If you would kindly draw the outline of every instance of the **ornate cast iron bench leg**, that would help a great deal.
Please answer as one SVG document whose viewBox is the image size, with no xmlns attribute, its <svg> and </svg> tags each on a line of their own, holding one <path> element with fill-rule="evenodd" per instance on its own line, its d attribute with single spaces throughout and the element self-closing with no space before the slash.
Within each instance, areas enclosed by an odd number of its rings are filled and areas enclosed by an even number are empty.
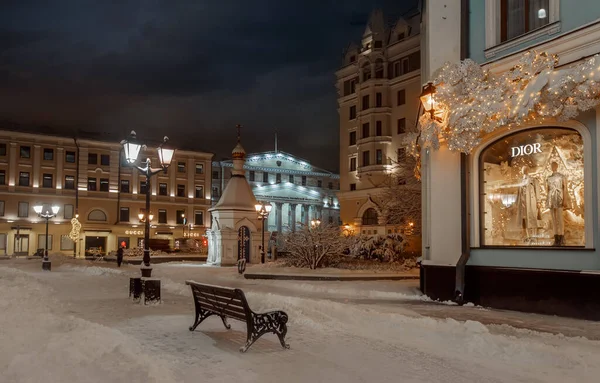
<svg viewBox="0 0 600 383">
<path fill-rule="evenodd" d="M 196 309 L 196 318 L 194 324 L 188 328 L 190 331 L 194 331 L 200 323 L 204 321 L 207 318 L 212 315 L 214 315 L 214 313 L 200 309 Z"/>
<path fill-rule="evenodd" d="M 228 324 L 227 320 L 227 317 L 225 316 L 221 316 L 222 321 L 225 327 L 225 328 L 229 330 L 232 327 Z"/>
<path fill-rule="evenodd" d="M 246 352 L 253 343 L 263 335 L 266 333 L 273 333 L 277 335 L 283 348 L 289 349 L 289 345 L 285 343 L 285 336 L 287 333 L 287 328 L 286 324 L 288 320 L 288 317 L 286 313 L 281 311 L 268 312 L 270 313 L 259 314 L 253 313 L 251 318 L 252 322 L 248 327 L 248 336 L 246 344 L 240 349 L 240 352 Z"/>
</svg>

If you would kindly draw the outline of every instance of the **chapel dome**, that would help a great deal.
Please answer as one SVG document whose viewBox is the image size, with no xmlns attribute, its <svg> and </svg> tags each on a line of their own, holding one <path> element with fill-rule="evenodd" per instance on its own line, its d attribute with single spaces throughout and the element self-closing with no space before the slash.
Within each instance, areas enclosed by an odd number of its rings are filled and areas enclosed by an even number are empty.
<svg viewBox="0 0 600 383">
<path fill-rule="evenodd" d="M 245 158 L 246 153 L 242 145 L 240 144 L 242 143 L 238 141 L 237 145 L 235 147 L 232 152 L 232 158 L 235 159 L 241 159 Z"/>
</svg>

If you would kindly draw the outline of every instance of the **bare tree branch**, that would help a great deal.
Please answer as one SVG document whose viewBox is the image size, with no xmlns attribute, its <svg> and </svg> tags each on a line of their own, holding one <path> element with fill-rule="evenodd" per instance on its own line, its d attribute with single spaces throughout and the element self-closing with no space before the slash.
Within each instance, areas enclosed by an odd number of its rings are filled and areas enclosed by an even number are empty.
<svg viewBox="0 0 600 383">
<path fill-rule="evenodd" d="M 349 247 L 350 239 L 346 236 L 342 236 L 339 226 L 327 225 L 323 224 L 315 227 L 311 227 L 304 225 L 297 231 L 284 234 L 284 249 L 290 253 L 290 258 L 293 265 L 300 267 L 308 267 L 311 269 L 315 269 L 321 266 L 322 262 L 332 257 L 341 255 Z"/>
</svg>

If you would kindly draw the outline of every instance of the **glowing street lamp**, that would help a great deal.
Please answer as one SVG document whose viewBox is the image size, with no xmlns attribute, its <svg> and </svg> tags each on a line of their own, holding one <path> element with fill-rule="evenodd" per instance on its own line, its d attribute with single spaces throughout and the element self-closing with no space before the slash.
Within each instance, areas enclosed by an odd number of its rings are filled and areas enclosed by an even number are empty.
<svg viewBox="0 0 600 383">
<path fill-rule="evenodd" d="M 440 121 L 439 117 L 436 117 L 435 115 L 438 104 L 435 98 L 436 88 L 432 82 L 428 82 L 423 88 L 421 95 L 419 96 L 422 104 L 424 111 L 430 113 L 432 119 Z"/>
<path fill-rule="evenodd" d="M 42 269 L 49 271 L 51 270 L 51 262 L 48 257 L 48 231 L 49 219 L 56 217 L 59 211 L 59 206 L 53 205 L 50 211 L 42 205 L 35 205 L 33 208 L 35 213 L 41 218 L 46 219 L 45 236 L 45 240 L 44 257 L 42 263 Z"/>
<path fill-rule="evenodd" d="M 320 226 L 321 225 L 321 221 L 318 219 L 314 220 L 310 220 L 312 221 L 310 222 L 312 227 L 315 228 Z"/>
<path fill-rule="evenodd" d="M 261 263 L 265 263 L 265 223 L 272 209 L 272 205 L 269 203 L 262 203 L 258 202 L 260 203 L 255 204 L 255 209 L 258 215 L 258 219 L 262 221 L 262 237 L 261 258 Z"/>
<path fill-rule="evenodd" d="M 150 178 L 162 171 L 165 173 L 172 162 L 175 150 L 168 146 L 168 137 L 165 136 L 162 144 L 158 146 L 157 150 L 160 168 L 152 168 L 150 158 L 148 158 L 140 165 L 136 165 L 141 149 L 146 147 L 138 142 L 136 132 L 132 130 L 129 139 L 121 141 L 125 158 L 128 164 L 135 168 L 146 177 L 146 202 L 145 211 L 150 212 L 150 199 L 151 191 Z M 150 256 L 149 238 L 150 230 L 150 222 L 153 217 L 151 213 L 149 213 L 148 219 L 139 215 L 141 221 L 145 222 L 144 249 L 142 273 L 142 277 L 151 277 Z"/>
</svg>

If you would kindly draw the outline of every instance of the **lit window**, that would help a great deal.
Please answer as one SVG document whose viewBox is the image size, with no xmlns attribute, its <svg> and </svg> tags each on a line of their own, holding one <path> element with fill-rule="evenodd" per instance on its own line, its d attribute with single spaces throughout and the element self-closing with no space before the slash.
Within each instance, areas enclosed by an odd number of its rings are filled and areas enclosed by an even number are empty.
<svg viewBox="0 0 600 383">
<path fill-rule="evenodd" d="M 482 246 L 585 246 L 585 216 L 584 191 L 584 160 L 583 139 L 577 131 L 565 128 L 546 127 L 526 130 L 503 137 L 487 146 L 481 153 L 479 161 L 480 165 L 481 224 Z"/>
</svg>

